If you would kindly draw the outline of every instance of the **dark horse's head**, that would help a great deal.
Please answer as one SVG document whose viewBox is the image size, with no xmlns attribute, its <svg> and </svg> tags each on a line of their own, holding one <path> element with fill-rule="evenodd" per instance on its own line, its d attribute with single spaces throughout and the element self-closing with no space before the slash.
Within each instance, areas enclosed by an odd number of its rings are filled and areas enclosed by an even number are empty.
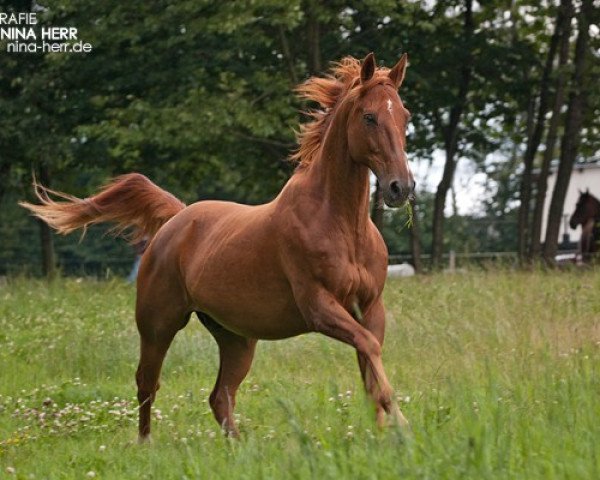
<svg viewBox="0 0 600 480">
<path fill-rule="evenodd" d="M 572 215 L 569 223 L 571 228 L 574 229 L 579 225 L 584 225 L 589 219 L 600 217 L 600 201 L 597 199 L 586 190 L 585 192 L 580 191 L 580 196 L 577 202 L 575 211 Z"/>
</svg>

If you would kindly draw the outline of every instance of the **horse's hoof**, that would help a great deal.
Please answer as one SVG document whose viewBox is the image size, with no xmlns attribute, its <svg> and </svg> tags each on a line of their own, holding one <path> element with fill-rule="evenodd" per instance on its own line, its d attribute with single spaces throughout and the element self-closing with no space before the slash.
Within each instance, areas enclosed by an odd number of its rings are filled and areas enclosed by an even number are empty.
<svg viewBox="0 0 600 480">
<path fill-rule="evenodd" d="M 150 434 L 146 435 L 139 435 L 138 438 L 138 443 L 139 445 L 148 444 L 152 443 L 152 439 L 150 435 Z"/>
</svg>

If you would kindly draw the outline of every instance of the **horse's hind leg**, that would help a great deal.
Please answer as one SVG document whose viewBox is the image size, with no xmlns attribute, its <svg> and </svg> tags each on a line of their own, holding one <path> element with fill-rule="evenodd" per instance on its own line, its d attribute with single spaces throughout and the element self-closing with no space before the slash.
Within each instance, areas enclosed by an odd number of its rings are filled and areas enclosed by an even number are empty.
<svg viewBox="0 0 600 480">
<path fill-rule="evenodd" d="M 235 397 L 239 386 L 246 376 L 251 366 L 255 350 L 256 340 L 242 337 L 231 332 L 219 325 L 207 315 L 198 312 L 198 316 L 217 342 L 219 347 L 220 365 L 217 379 L 209 400 L 215 418 L 228 436 L 239 437 L 239 432 L 236 426 L 234 417 Z"/>
<path fill-rule="evenodd" d="M 156 305 L 150 306 L 139 299 L 136 311 L 136 318 L 141 341 L 140 359 L 136 374 L 136 380 L 138 389 L 139 413 L 139 441 L 143 442 L 149 438 L 151 423 L 151 406 L 154 401 L 156 393 L 160 386 L 159 379 L 162 364 L 169 347 L 176 333 L 186 325 L 189 315 L 183 314 Z"/>
</svg>

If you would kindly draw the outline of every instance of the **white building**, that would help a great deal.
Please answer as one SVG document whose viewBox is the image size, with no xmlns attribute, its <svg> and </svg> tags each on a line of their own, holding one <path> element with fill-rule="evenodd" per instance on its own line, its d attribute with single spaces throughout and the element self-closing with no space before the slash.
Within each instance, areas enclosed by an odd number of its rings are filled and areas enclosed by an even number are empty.
<svg viewBox="0 0 600 480">
<path fill-rule="evenodd" d="M 581 234 L 581 228 L 579 225 L 576 230 L 569 229 L 568 220 L 575 210 L 580 191 L 584 191 L 588 189 L 591 194 L 600 199 L 600 160 L 592 163 L 578 164 L 573 169 L 565 200 L 563 214 L 559 235 L 559 244 L 563 238 L 563 234 L 568 233 L 571 242 L 578 242 Z M 548 178 L 548 184 L 544 206 L 542 229 L 542 241 L 545 239 L 547 218 L 556 179 L 557 169 L 555 166 L 552 170 Z"/>
</svg>

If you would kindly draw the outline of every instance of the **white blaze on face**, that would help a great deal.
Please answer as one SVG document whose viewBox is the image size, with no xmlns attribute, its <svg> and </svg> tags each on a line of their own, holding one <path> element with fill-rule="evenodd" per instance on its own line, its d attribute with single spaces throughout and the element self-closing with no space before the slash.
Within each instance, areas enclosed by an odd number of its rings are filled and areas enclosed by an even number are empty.
<svg viewBox="0 0 600 480">
<path fill-rule="evenodd" d="M 392 103 L 391 99 L 388 99 L 387 102 L 387 109 L 390 114 L 392 114 Z"/>
</svg>

